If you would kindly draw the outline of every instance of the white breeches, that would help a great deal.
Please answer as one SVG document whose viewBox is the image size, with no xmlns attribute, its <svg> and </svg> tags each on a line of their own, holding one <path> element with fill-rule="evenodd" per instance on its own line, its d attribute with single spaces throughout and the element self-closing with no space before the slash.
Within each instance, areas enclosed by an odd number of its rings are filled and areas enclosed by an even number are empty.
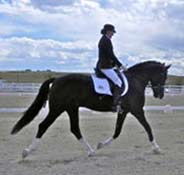
<svg viewBox="0 0 184 175">
<path fill-rule="evenodd" d="M 122 82 L 120 78 L 119 78 L 117 74 L 114 70 L 115 69 L 101 69 L 101 70 L 103 73 L 104 74 L 111 80 L 112 80 L 114 84 L 120 87 L 122 86 Z"/>
</svg>

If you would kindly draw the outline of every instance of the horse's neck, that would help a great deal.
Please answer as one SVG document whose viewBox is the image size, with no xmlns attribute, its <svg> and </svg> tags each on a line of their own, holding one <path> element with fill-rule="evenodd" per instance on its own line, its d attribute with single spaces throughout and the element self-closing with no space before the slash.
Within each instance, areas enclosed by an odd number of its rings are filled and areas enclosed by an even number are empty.
<svg viewBox="0 0 184 175">
<path fill-rule="evenodd" d="M 140 82 L 139 83 L 142 87 L 144 90 L 148 84 L 149 80 L 150 82 L 150 78 L 149 74 L 151 73 L 146 72 L 142 72 L 140 73 L 131 73 L 128 75 L 132 78 L 129 79 L 132 79 L 136 81 L 136 82 Z"/>
</svg>

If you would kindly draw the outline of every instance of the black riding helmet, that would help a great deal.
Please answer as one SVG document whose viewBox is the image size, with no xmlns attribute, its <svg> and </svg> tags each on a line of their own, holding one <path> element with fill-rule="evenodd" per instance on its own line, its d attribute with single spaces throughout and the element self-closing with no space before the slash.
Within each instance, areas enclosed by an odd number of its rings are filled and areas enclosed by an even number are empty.
<svg viewBox="0 0 184 175">
<path fill-rule="evenodd" d="M 101 34 L 106 34 L 107 31 L 111 31 L 115 33 L 116 33 L 115 28 L 112 24 L 105 24 L 102 30 L 101 29 Z"/>
</svg>

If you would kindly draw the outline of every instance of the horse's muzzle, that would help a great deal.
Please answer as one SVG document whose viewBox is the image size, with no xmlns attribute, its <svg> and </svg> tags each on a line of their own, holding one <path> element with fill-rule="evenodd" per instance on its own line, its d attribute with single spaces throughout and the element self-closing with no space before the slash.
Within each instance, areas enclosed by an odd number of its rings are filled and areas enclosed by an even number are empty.
<svg viewBox="0 0 184 175">
<path fill-rule="evenodd" d="M 157 98 L 162 99 L 164 96 L 164 94 L 162 93 L 154 93 L 154 97 Z"/>
</svg>

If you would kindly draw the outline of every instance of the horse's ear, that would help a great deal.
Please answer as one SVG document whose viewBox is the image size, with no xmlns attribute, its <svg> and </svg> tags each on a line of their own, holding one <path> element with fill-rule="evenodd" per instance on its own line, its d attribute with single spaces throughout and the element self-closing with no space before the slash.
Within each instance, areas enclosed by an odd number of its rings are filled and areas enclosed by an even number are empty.
<svg viewBox="0 0 184 175">
<path fill-rule="evenodd" d="M 171 64 L 170 64 L 164 67 L 166 68 L 164 69 L 168 70 L 171 66 Z"/>
</svg>

